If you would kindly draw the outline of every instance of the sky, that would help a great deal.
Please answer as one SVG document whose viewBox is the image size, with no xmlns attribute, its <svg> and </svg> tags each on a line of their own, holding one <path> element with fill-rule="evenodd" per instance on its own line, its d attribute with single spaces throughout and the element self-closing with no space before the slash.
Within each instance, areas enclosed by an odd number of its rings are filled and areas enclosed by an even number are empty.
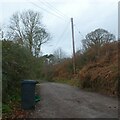
<svg viewBox="0 0 120 120">
<path fill-rule="evenodd" d="M 85 38 L 85 35 L 96 29 L 101 28 L 102 28 L 112 33 L 117 37 L 118 31 L 118 1 L 120 0 L 33 0 L 19 0 L 21 1 L 15 0 L 0 0 L 0 26 L 1 24 L 3 30 L 7 30 L 7 25 L 9 25 L 9 20 L 13 13 L 18 12 L 16 11 L 22 12 L 22 11 L 30 9 L 41 13 L 42 15 L 42 22 L 45 27 L 50 34 L 52 39 L 47 43 L 43 45 L 42 46 L 42 54 L 49 54 L 53 53 L 56 49 L 60 48 L 67 54 L 65 55 L 71 56 L 72 54 L 72 44 L 71 23 L 71 18 L 73 18 L 75 39 L 75 47 L 76 51 L 82 48 L 81 40 Z"/>
</svg>

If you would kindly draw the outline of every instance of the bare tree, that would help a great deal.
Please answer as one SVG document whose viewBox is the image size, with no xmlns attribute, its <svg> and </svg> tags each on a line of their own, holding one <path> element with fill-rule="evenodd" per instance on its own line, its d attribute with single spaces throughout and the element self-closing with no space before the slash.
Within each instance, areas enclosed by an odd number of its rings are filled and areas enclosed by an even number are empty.
<svg viewBox="0 0 120 120">
<path fill-rule="evenodd" d="M 108 43 L 114 40 L 115 40 L 115 36 L 107 31 L 108 30 L 100 29 L 96 29 L 96 30 L 87 34 L 85 39 L 83 41 L 82 39 L 83 46 L 85 49 L 90 48 L 94 46 L 100 47 L 101 46 L 106 43 Z"/>
<path fill-rule="evenodd" d="M 53 54 L 54 58 L 54 62 L 57 63 L 61 62 L 61 60 L 62 62 L 65 57 L 66 59 L 66 53 L 60 48 L 59 48 L 55 50 Z"/>
<path fill-rule="evenodd" d="M 46 30 L 43 26 L 41 22 L 41 17 L 40 13 L 32 11 L 33 10 L 29 10 L 21 13 L 18 12 L 14 14 L 13 15 L 10 20 L 9 30 L 8 32 L 9 38 L 14 40 L 20 44 L 26 46 L 30 49 L 31 53 L 37 57 L 39 55 L 40 51 L 41 45 L 45 43 L 49 40 L 50 37 Z"/>
<path fill-rule="evenodd" d="M 83 48 L 85 51 L 89 49 L 90 48 L 94 49 L 95 53 L 96 53 L 95 58 L 99 58 L 100 56 L 100 47 L 104 45 L 105 43 L 109 43 L 115 40 L 115 36 L 107 31 L 108 30 L 100 29 L 96 29 L 96 30 L 87 34 L 85 39 L 83 41 L 82 39 Z M 107 50 L 106 53 L 108 52 Z"/>
</svg>

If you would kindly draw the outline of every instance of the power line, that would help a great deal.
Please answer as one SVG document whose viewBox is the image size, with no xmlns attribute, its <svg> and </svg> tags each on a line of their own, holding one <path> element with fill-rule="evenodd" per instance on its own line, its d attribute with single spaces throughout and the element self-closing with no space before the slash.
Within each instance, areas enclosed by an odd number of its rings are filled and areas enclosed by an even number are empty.
<svg viewBox="0 0 120 120">
<path fill-rule="evenodd" d="M 46 7 L 51 9 L 51 7 L 46 5 L 47 4 L 38 0 L 40 3 L 41 4 L 42 4 Z M 61 16 L 61 15 L 57 13 L 59 15 L 62 17 L 64 16 Z M 55 12 L 54 10 L 53 12 Z"/>
<path fill-rule="evenodd" d="M 55 14 L 45 9 L 34 3 L 30 1 L 28 2 L 35 6 L 39 8 L 44 10 L 46 12 L 59 18 L 63 20 L 63 18 L 62 17 Z"/>
<path fill-rule="evenodd" d="M 61 11 L 54 7 L 55 6 L 49 3 L 46 4 L 48 4 L 57 11 L 64 16 L 68 18 L 69 18 L 69 17 L 61 12 Z M 47 1 L 48 1 L 49 0 L 47 0 Z"/>
<path fill-rule="evenodd" d="M 76 25 L 73 25 L 77 28 L 76 29 L 80 35 L 84 38 L 83 34 L 81 33 Z"/>
<path fill-rule="evenodd" d="M 55 10 L 58 14 L 64 16 L 62 17 L 70 18 L 61 12 L 61 11 L 54 7 L 54 5 L 50 4 L 48 1 L 44 0 L 46 3 L 43 4 L 47 4 L 51 10 L 52 9 Z M 43 3 L 43 2 L 42 1 L 42 3 Z"/>
<path fill-rule="evenodd" d="M 69 32 L 68 31 L 68 27 L 69 25 L 68 23 L 65 27 L 65 28 L 57 41 L 55 48 L 57 48 L 58 44 L 63 40 L 62 38 L 64 37 L 65 33 Z"/>
<path fill-rule="evenodd" d="M 64 15 L 57 11 L 53 6 L 52 6 L 44 0 L 45 2 L 41 2 L 45 6 L 49 7 L 50 9 L 54 10 L 54 13 L 56 11 L 57 14 L 59 14 L 60 16 L 65 17 Z M 40 0 L 37 0 L 40 1 Z M 46 2 L 46 3 L 45 2 Z"/>
</svg>

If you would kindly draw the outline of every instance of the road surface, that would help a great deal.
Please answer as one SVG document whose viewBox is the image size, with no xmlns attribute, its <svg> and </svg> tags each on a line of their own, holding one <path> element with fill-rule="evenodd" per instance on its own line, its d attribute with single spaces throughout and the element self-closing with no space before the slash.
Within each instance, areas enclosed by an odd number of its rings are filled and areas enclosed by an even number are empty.
<svg viewBox="0 0 120 120">
<path fill-rule="evenodd" d="M 37 86 L 37 91 L 38 93 L 41 97 L 41 101 L 36 104 L 36 106 L 35 110 L 30 113 L 29 118 L 118 118 L 118 102 L 117 98 L 110 97 L 95 93 L 91 92 L 87 92 L 71 86 L 65 84 L 55 83 L 43 83 Z"/>
</svg>

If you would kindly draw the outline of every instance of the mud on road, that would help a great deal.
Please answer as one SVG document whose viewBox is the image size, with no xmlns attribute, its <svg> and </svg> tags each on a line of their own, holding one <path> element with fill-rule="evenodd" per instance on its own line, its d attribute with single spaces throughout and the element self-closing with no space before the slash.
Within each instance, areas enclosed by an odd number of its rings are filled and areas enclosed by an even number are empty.
<svg viewBox="0 0 120 120">
<path fill-rule="evenodd" d="M 35 110 L 31 111 L 30 115 L 29 113 L 29 118 L 118 118 L 118 100 L 119 99 L 110 97 L 95 93 L 89 92 L 84 91 L 79 89 L 75 87 L 70 86 L 65 84 L 55 83 L 43 83 L 37 86 L 37 92 L 41 97 L 40 103 L 39 101 L 36 105 L 36 106 Z"/>
</svg>

